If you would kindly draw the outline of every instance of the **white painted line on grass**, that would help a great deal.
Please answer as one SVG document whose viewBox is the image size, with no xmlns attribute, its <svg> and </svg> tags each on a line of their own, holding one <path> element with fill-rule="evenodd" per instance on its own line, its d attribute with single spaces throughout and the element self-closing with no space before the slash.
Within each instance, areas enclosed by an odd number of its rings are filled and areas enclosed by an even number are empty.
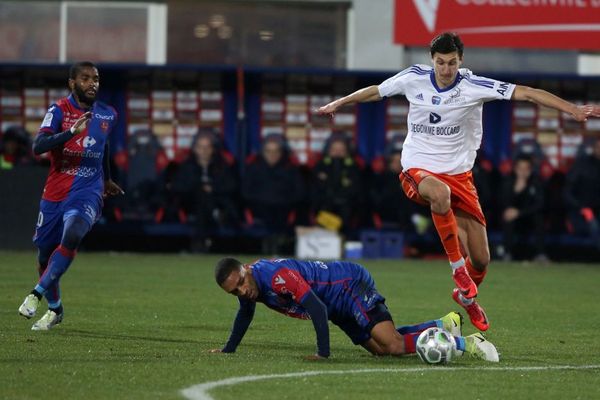
<svg viewBox="0 0 600 400">
<path fill-rule="evenodd" d="M 428 367 L 404 368 L 382 368 L 366 369 L 344 370 L 320 370 L 296 372 L 281 374 L 253 375 L 233 377 L 216 381 L 207 382 L 182 389 L 180 393 L 187 399 L 192 400 L 214 400 L 212 396 L 208 393 L 212 389 L 223 386 L 230 386 L 242 383 L 270 379 L 289 378 L 293 378 L 324 375 L 338 375 L 368 373 L 403 373 L 426 372 L 449 372 L 469 370 L 486 371 L 537 371 L 560 370 L 573 370 L 600 369 L 600 365 L 582 365 L 578 366 L 562 365 L 557 366 L 502 367 L 475 368 L 473 367 Z"/>
</svg>

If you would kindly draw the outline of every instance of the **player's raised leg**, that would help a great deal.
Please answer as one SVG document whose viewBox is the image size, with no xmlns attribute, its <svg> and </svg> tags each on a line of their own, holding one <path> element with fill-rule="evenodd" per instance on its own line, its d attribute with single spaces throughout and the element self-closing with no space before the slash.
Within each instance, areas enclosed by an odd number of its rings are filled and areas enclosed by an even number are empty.
<svg viewBox="0 0 600 400">
<path fill-rule="evenodd" d="M 490 260 L 489 247 L 485 227 L 472 216 L 461 210 L 457 210 L 456 216 L 461 234 L 461 239 L 468 254 L 465 265 L 475 284 L 479 286 L 485 277 Z M 475 299 L 466 297 L 459 289 L 454 289 L 452 296 L 454 300 L 466 310 L 473 325 L 478 329 L 482 331 L 489 329 L 489 322 L 486 314 L 484 310 Z"/>
<path fill-rule="evenodd" d="M 456 285 L 462 292 L 465 297 L 472 298 L 477 295 L 477 286 L 470 277 L 467 271 L 460 247 L 458 228 L 457 220 L 451 207 L 451 201 L 450 197 L 451 193 L 449 186 L 431 175 L 424 178 L 420 183 L 418 187 L 419 193 L 430 205 L 433 221 L 446 253 L 453 271 L 453 279 Z"/>
<path fill-rule="evenodd" d="M 477 219 L 463 210 L 457 209 L 455 213 L 461 239 L 468 256 L 465 260 L 465 266 L 470 276 L 476 285 L 479 286 L 485 278 L 490 260 L 490 256 L 489 247 L 486 229 Z"/>
<path fill-rule="evenodd" d="M 452 297 L 456 303 L 463 307 L 467 312 L 472 324 L 478 329 L 482 331 L 486 331 L 489 327 L 489 322 L 486 314 L 484 310 L 478 303 L 475 299 L 468 299 L 463 296 L 458 289 L 455 288 L 452 293 Z"/>
</svg>

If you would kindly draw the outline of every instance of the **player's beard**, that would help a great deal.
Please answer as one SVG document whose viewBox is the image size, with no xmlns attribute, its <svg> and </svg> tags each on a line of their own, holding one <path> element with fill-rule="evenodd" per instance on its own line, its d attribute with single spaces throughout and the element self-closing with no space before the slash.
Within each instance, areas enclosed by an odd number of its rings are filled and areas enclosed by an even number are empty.
<svg viewBox="0 0 600 400">
<path fill-rule="evenodd" d="M 82 103 L 83 103 L 89 107 L 91 107 L 95 100 L 95 96 L 91 97 L 86 94 L 84 90 L 77 86 L 75 86 L 74 89 L 74 93 L 81 104 Z"/>
</svg>

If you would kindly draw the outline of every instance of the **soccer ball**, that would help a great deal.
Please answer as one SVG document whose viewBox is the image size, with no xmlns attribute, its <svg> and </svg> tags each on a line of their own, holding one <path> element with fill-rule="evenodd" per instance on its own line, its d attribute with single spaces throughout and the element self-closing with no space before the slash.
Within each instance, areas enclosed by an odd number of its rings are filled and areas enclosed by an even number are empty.
<svg viewBox="0 0 600 400">
<path fill-rule="evenodd" d="M 454 337 L 448 332 L 443 329 L 437 327 L 433 327 L 425 330 L 418 336 L 416 344 L 416 351 L 423 362 L 430 364 L 444 364 L 450 362 L 456 349 L 456 345 Z"/>
</svg>

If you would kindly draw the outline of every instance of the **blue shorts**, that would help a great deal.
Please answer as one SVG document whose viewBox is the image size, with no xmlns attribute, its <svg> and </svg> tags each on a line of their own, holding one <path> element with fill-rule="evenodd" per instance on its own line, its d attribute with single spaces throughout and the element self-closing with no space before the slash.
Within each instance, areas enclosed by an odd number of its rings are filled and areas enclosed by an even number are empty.
<svg viewBox="0 0 600 400">
<path fill-rule="evenodd" d="M 366 312 L 367 317 L 358 320 L 353 318 L 337 319 L 330 320 L 341 329 L 352 341 L 356 345 L 361 345 L 371 338 L 371 331 L 376 324 L 385 321 L 392 321 L 392 318 L 383 300 L 374 305 L 371 309 Z"/>
<path fill-rule="evenodd" d="M 68 218 L 74 215 L 78 215 L 88 222 L 90 229 L 99 218 L 101 216 L 102 200 L 94 195 L 86 198 L 79 197 L 68 199 L 58 202 L 47 201 L 42 199 L 40 202 L 40 209 L 33 241 L 38 248 L 47 247 L 54 247 L 60 244 L 63 234 L 64 222 Z"/>
<path fill-rule="evenodd" d="M 339 313 L 330 316 L 332 323 L 338 326 L 349 336 L 353 343 L 358 345 L 367 341 L 371 336 L 370 332 L 377 323 L 387 320 L 392 320 L 385 302 L 385 298 L 376 290 L 374 281 L 368 270 L 359 265 L 345 262 L 339 262 L 348 269 L 353 268 L 355 273 L 351 283 L 346 289 L 342 306 Z"/>
</svg>

